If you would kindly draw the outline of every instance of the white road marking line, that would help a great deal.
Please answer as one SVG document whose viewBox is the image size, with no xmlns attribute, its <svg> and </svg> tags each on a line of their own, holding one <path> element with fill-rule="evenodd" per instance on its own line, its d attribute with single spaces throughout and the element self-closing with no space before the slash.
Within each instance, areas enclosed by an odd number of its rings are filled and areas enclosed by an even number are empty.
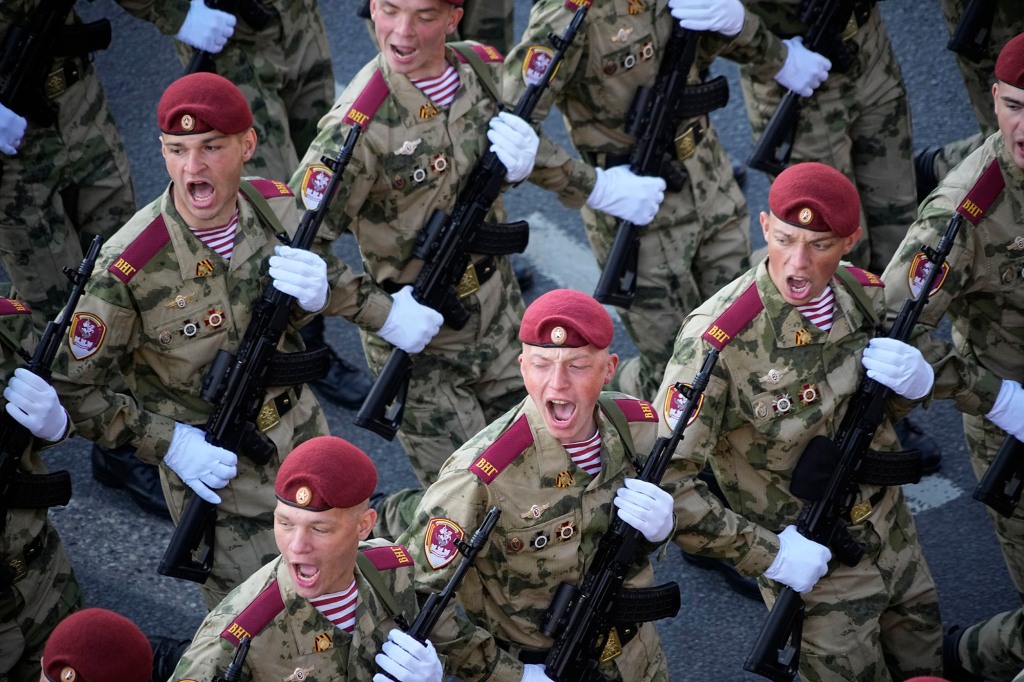
<svg viewBox="0 0 1024 682">
<path fill-rule="evenodd" d="M 944 505 L 966 494 L 958 485 L 951 480 L 941 476 L 932 475 L 924 478 L 920 483 L 904 485 L 903 490 L 911 512 L 915 514 Z"/>
</svg>

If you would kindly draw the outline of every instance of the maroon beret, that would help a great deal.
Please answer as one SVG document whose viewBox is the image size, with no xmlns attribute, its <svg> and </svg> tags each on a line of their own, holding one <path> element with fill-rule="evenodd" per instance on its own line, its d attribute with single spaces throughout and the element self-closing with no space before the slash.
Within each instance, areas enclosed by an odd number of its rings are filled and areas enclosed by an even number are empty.
<svg viewBox="0 0 1024 682">
<path fill-rule="evenodd" d="M 607 348 L 611 343 L 614 331 L 611 319 L 606 309 L 590 295 L 570 289 L 556 289 L 542 295 L 527 308 L 520 327 L 519 338 L 525 344 L 546 347 L 568 347 L 573 348 L 591 345 L 599 349 Z"/>
<path fill-rule="evenodd" d="M 157 116 L 159 129 L 166 134 L 180 135 L 204 133 L 214 130 L 227 135 L 242 133 L 253 125 L 253 117 L 249 105 L 243 94 L 232 82 L 217 74 L 202 72 L 183 76 L 172 83 L 164 92 L 158 104 Z"/>
<path fill-rule="evenodd" d="M 348 508 L 356 506 L 369 498 L 377 485 L 377 472 L 373 463 L 363 451 L 341 438 L 333 436 L 319 436 L 303 442 L 288 455 L 280 467 L 276 478 L 275 491 L 278 499 L 289 505 L 314 511 L 324 511 L 334 508 Z"/>
<path fill-rule="evenodd" d="M 995 77 L 999 80 L 1017 88 L 1024 88 L 1024 32 L 1010 40 L 1001 50 L 995 64 Z"/>
<path fill-rule="evenodd" d="M 44 675 L 52 682 L 147 682 L 151 678 L 153 657 L 151 646 L 146 637 L 132 621 L 114 612 L 99 608 L 88 608 L 69 615 L 58 624 L 47 640 L 42 657 Z"/>
<path fill-rule="evenodd" d="M 806 162 L 790 166 L 778 175 L 770 187 L 768 201 L 771 212 L 782 221 L 794 226 L 815 231 L 830 231 L 841 237 L 852 235 L 860 225 L 860 199 L 855 186 L 838 170 L 819 162 Z"/>
</svg>

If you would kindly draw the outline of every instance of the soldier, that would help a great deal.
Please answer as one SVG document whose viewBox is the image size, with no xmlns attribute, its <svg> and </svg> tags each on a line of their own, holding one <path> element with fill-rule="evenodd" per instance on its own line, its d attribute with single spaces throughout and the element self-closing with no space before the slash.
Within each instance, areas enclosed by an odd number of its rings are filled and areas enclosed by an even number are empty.
<svg viewBox="0 0 1024 682">
<path fill-rule="evenodd" d="M 806 608 L 799 665 L 802 680 L 899 680 L 940 671 L 941 621 L 935 588 L 919 543 L 910 511 L 894 476 L 883 486 L 860 483 L 849 532 L 867 551 L 855 568 L 837 561 L 826 564 L 832 552 L 799 534 L 793 525 L 804 503 L 790 490 L 795 468 L 810 439 L 817 436 L 833 437 L 867 367 L 869 376 L 900 395 L 887 402 L 887 414 L 908 410 L 911 402 L 929 394 L 934 372 L 915 347 L 887 338 L 871 338 L 884 313 L 881 282 L 875 275 L 841 262 L 862 234 L 857 188 L 838 171 L 818 162 L 790 166 L 775 179 L 768 196 L 770 211 L 759 215 L 769 257 L 727 286 L 690 315 L 682 327 L 656 405 L 664 411 L 663 435 L 672 427 L 677 382 L 691 382 L 712 346 L 721 351 L 700 407 L 666 475 L 664 487 L 675 495 L 676 543 L 688 551 L 730 559 L 745 575 L 757 575 L 766 604 L 772 604 L 783 585 L 802 593 Z M 708 458 L 732 510 L 725 509 L 696 476 Z M 884 452 L 900 449 L 888 416 L 872 440 L 872 449 Z"/>
<path fill-rule="evenodd" d="M 424 646 L 398 628 L 397 621 L 413 622 L 418 611 L 410 554 L 406 548 L 377 539 L 367 542 L 377 514 L 368 504 L 377 482 L 377 471 L 367 454 L 340 438 L 325 435 L 304 442 L 285 458 L 275 482 L 274 532 L 280 555 L 246 580 L 206 617 L 171 679 L 210 682 L 229 666 L 242 636 L 251 637 L 251 647 L 245 661 L 246 679 L 256 682 L 307 678 L 334 682 L 388 679 L 376 673 L 375 663 L 399 682 L 442 682 L 442 665 L 434 648 L 448 654 L 448 671 L 467 681 L 481 677 L 467 662 L 472 657 L 482 661 L 484 635 L 465 623 L 460 627 L 454 619 L 454 604 L 449 606 Z M 497 654 L 493 642 L 488 643 L 492 658 Z"/>
<path fill-rule="evenodd" d="M 923 272 L 920 244 L 936 244 L 945 233 L 951 217 L 962 206 L 972 206 L 947 259 L 938 290 L 931 293 L 920 320 L 922 330 L 934 331 L 947 313 L 952 324 L 952 343 L 926 335 L 934 357 L 956 356 L 960 372 L 955 381 L 969 390 L 957 399 L 974 473 L 981 478 L 1008 434 L 1024 440 L 1024 393 L 1019 382 L 1024 372 L 1024 343 L 1020 342 L 1024 309 L 1023 263 L 1024 241 L 1020 219 L 1024 188 L 1024 33 L 1007 42 L 994 66 L 995 82 L 990 89 L 999 130 L 944 178 L 919 209 L 919 215 L 883 276 L 888 283 L 886 299 L 891 316 L 907 295 L 921 294 L 915 281 Z M 1010 677 L 1024 667 L 1024 613 L 1019 608 L 964 630 L 954 627 L 947 635 L 948 675 L 990 675 L 997 678 Z M 1024 596 L 1024 513 L 1019 506 L 1009 519 L 989 510 L 1016 590 Z M 987 206 L 973 192 L 975 188 L 991 198 Z"/>
<path fill-rule="evenodd" d="M 673 526 L 671 497 L 655 485 L 636 479 L 635 456 L 649 453 L 655 438 L 657 417 L 650 404 L 618 393 L 601 391 L 614 375 L 619 356 L 608 352 L 614 331 L 609 314 L 589 295 L 561 288 L 542 295 L 527 308 L 519 333 L 522 352 L 518 361 L 528 397 L 471 439 L 446 462 L 436 482 L 426 489 L 406 538 L 415 558 L 418 590 L 428 592 L 442 588 L 454 569 L 455 543 L 478 526 L 492 505 L 503 510 L 489 544 L 481 551 L 458 598 L 469 619 L 490 631 L 502 647 L 523 662 L 523 680 L 546 680 L 543 663 L 553 640 L 540 633 L 541 619 L 561 581 L 577 585 L 609 524 L 613 502 L 621 519 L 641 532 L 648 543 L 625 580 L 625 588 L 650 587 L 654 573 L 645 555 L 668 537 Z M 668 680 L 667 663 L 653 624 L 645 623 L 622 632 L 622 654 L 600 668 L 612 680 Z"/>
<path fill-rule="evenodd" d="M 89 608 L 73 614 L 61 621 L 47 641 L 43 655 L 42 674 L 37 678 L 41 682 L 149 682 L 151 673 L 152 655 L 149 641 L 132 621 L 114 612 L 98 608 Z"/>
<path fill-rule="evenodd" d="M 356 275 L 339 259 L 332 260 L 332 290 L 326 314 L 339 314 L 359 326 L 369 366 L 378 374 L 394 346 L 416 355 L 399 436 L 421 484 L 431 483 L 449 454 L 489 421 L 523 397 L 516 370 L 516 332 L 522 312 L 522 299 L 506 255 L 492 244 L 487 253 L 474 253 L 452 305 L 468 312 L 468 321 L 460 331 L 442 323 L 442 314 L 415 301 L 410 292 L 422 263 L 413 257 L 417 236 L 435 210 L 450 211 L 470 171 L 481 155 L 491 148 L 507 169 L 506 180 L 518 183 L 530 173 L 539 139 L 527 123 L 498 109 L 501 56 L 477 44 L 462 44 L 459 51 L 444 44 L 462 18 L 462 0 L 373 0 L 371 9 L 382 53 L 360 71 L 320 125 L 320 132 L 290 183 L 304 199 L 319 174 L 321 155 L 335 156 L 350 128 L 353 114 L 370 118 L 320 231 L 331 240 L 346 230 L 354 235 L 362 257 L 363 274 Z M 489 218 L 504 220 L 504 208 L 498 200 Z"/>
<path fill-rule="evenodd" d="M 131 444 L 140 458 L 159 465 L 163 487 L 173 519 L 178 520 L 185 506 L 188 488 L 219 507 L 213 572 L 202 589 L 209 608 L 275 554 L 271 524 L 273 496 L 269 486 L 284 453 L 296 442 L 329 432 L 315 396 L 301 383 L 270 388 L 257 427 L 278 449 L 265 465 L 207 443 L 201 429 L 212 407 L 199 397 L 205 372 L 219 350 L 235 352 L 264 287 L 272 286 L 297 298 L 292 322 L 299 325 L 307 312 L 318 312 L 327 302 L 326 264 L 311 252 L 278 245 L 277 233 L 294 231 L 298 221 L 291 191 L 282 183 L 264 180 L 241 181 L 242 167 L 258 144 L 249 107 L 238 88 L 222 77 L 202 72 L 176 80 L 162 94 L 157 111 L 162 151 L 171 183 L 162 196 L 141 210 L 103 247 L 93 276 L 73 316 L 67 344 L 62 346 L 54 368 L 71 381 L 62 395 L 80 434 L 109 447 Z M 303 348 L 297 332 L 291 328 L 284 334 L 280 350 L 287 353 Z M 292 380 L 299 382 L 305 368 L 289 369 Z M 115 380 L 123 380 L 131 390 L 119 393 Z M 211 489 L 224 488 L 220 496 Z"/>
</svg>

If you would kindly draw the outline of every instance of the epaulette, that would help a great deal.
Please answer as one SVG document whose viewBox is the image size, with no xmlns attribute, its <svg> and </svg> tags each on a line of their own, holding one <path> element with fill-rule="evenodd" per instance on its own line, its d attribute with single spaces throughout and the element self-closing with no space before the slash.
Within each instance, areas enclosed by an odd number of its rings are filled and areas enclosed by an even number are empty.
<svg viewBox="0 0 1024 682">
<path fill-rule="evenodd" d="M 997 196 L 1001 193 L 1005 186 L 1005 179 L 1002 174 L 997 160 L 993 159 L 956 210 L 970 222 L 975 225 L 980 221 Z"/>
<path fill-rule="evenodd" d="M 406 547 L 397 544 L 368 548 L 360 551 L 373 565 L 378 570 L 390 570 L 406 566 L 412 566 L 413 562 Z"/>
<path fill-rule="evenodd" d="M 4 298 L 0 297 L 0 316 L 23 314 L 30 314 L 31 310 L 22 302 L 16 299 Z"/>
<path fill-rule="evenodd" d="M 124 283 L 128 283 L 138 272 L 145 265 L 171 240 L 163 218 L 162 213 L 154 219 L 117 258 L 108 268 L 110 272 Z"/>
<path fill-rule="evenodd" d="M 625 416 L 628 422 L 658 422 L 659 420 L 656 412 L 651 404 L 642 400 L 630 398 L 619 398 L 613 401 L 618 406 Z"/>
<path fill-rule="evenodd" d="M 885 287 L 884 283 L 878 276 L 873 273 L 858 267 L 852 266 L 844 266 L 848 272 L 852 275 L 855 280 L 863 286 L 880 287 Z"/>
<path fill-rule="evenodd" d="M 247 636 L 251 639 L 261 632 L 276 616 L 284 610 L 285 606 L 278 587 L 278 581 L 275 579 L 247 606 L 232 621 L 219 636 L 237 647 L 242 638 Z"/>
<path fill-rule="evenodd" d="M 486 449 L 479 456 L 468 469 L 488 485 L 528 447 L 533 441 L 533 435 L 527 418 L 525 414 L 520 417 Z"/>
<path fill-rule="evenodd" d="M 358 125 L 365 128 L 372 119 L 381 105 L 390 93 L 388 86 L 379 68 L 371 77 L 353 103 L 344 117 L 343 122 L 349 125 Z"/>
<path fill-rule="evenodd" d="M 264 198 L 272 198 L 284 196 L 295 196 L 287 184 L 279 181 L 266 179 L 254 179 L 248 180 L 250 185 L 257 189 Z"/>
<path fill-rule="evenodd" d="M 702 336 L 704 340 L 720 351 L 755 318 L 764 306 L 754 281 L 748 287 L 709 327 Z"/>
<path fill-rule="evenodd" d="M 581 7 L 586 7 L 588 8 L 592 6 L 594 0 L 565 0 L 564 6 L 571 11 L 575 11 L 577 9 Z"/>
<path fill-rule="evenodd" d="M 486 63 L 504 63 L 504 57 L 501 52 L 492 46 L 479 44 L 469 44 L 466 46 L 475 53 Z M 454 49 L 455 54 L 462 64 L 469 62 L 466 54 L 458 49 Z"/>
</svg>

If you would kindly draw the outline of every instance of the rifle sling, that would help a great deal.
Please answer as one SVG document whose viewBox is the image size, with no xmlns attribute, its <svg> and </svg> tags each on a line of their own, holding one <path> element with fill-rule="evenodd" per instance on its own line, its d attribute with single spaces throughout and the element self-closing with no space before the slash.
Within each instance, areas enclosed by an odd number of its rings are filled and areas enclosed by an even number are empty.
<svg viewBox="0 0 1024 682">
<path fill-rule="evenodd" d="M 402 610 L 393 596 L 389 587 L 369 558 L 361 552 L 357 552 L 356 561 L 361 576 L 369 583 L 392 617 L 397 620 L 397 617 L 404 617 Z"/>
<path fill-rule="evenodd" d="M 643 466 L 638 460 L 628 421 L 622 409 L 617 405 L 612 397 L 602 393 L 599 397 L 598 402 L 599 406 L 612 423 L 621 438 L 628 461 L 632 463 L 638 473 Z"/>
<path fill-rule="evenodd" d="M 286 233 L 286 231 L 260 191 L 247 181 L 243 180 L 240 185 L 240 189 L 252 206 L 261 222 L 270 227 L 271 231 L 277 234 Z"/>
<path fill-rule="evenodd" d="M 503 101 L 500 88 L 495 78 L 492 70 L 488 68 L 483 60 L 467 41 L 456 41 L 447 45 L 464 58 L 477 76 L 481 84 L 493 100 L 500 105 Z"/>
<path fill-rule="evenodd" d="M 841 281 L 854 299 L 857 306 L 865 315 L 870 321 L 872 325 L 877 327 L 881 322 L 865 292 L 863 287 L 846 267 L 840 266 L 835 273 L 835 277 Z"/>
<path fill-rule="evenodd" d="M 0 509 L 28 509 L 47 508 L 66 505 L 70 500 L 72 492 L 72 484 L 69 472 L 64 470 L 43 474 L 31 474 L 18 471 L 14 472 L 11 483 L 8 487 L 7 493 L 0 499 Z"/>
</svg>

